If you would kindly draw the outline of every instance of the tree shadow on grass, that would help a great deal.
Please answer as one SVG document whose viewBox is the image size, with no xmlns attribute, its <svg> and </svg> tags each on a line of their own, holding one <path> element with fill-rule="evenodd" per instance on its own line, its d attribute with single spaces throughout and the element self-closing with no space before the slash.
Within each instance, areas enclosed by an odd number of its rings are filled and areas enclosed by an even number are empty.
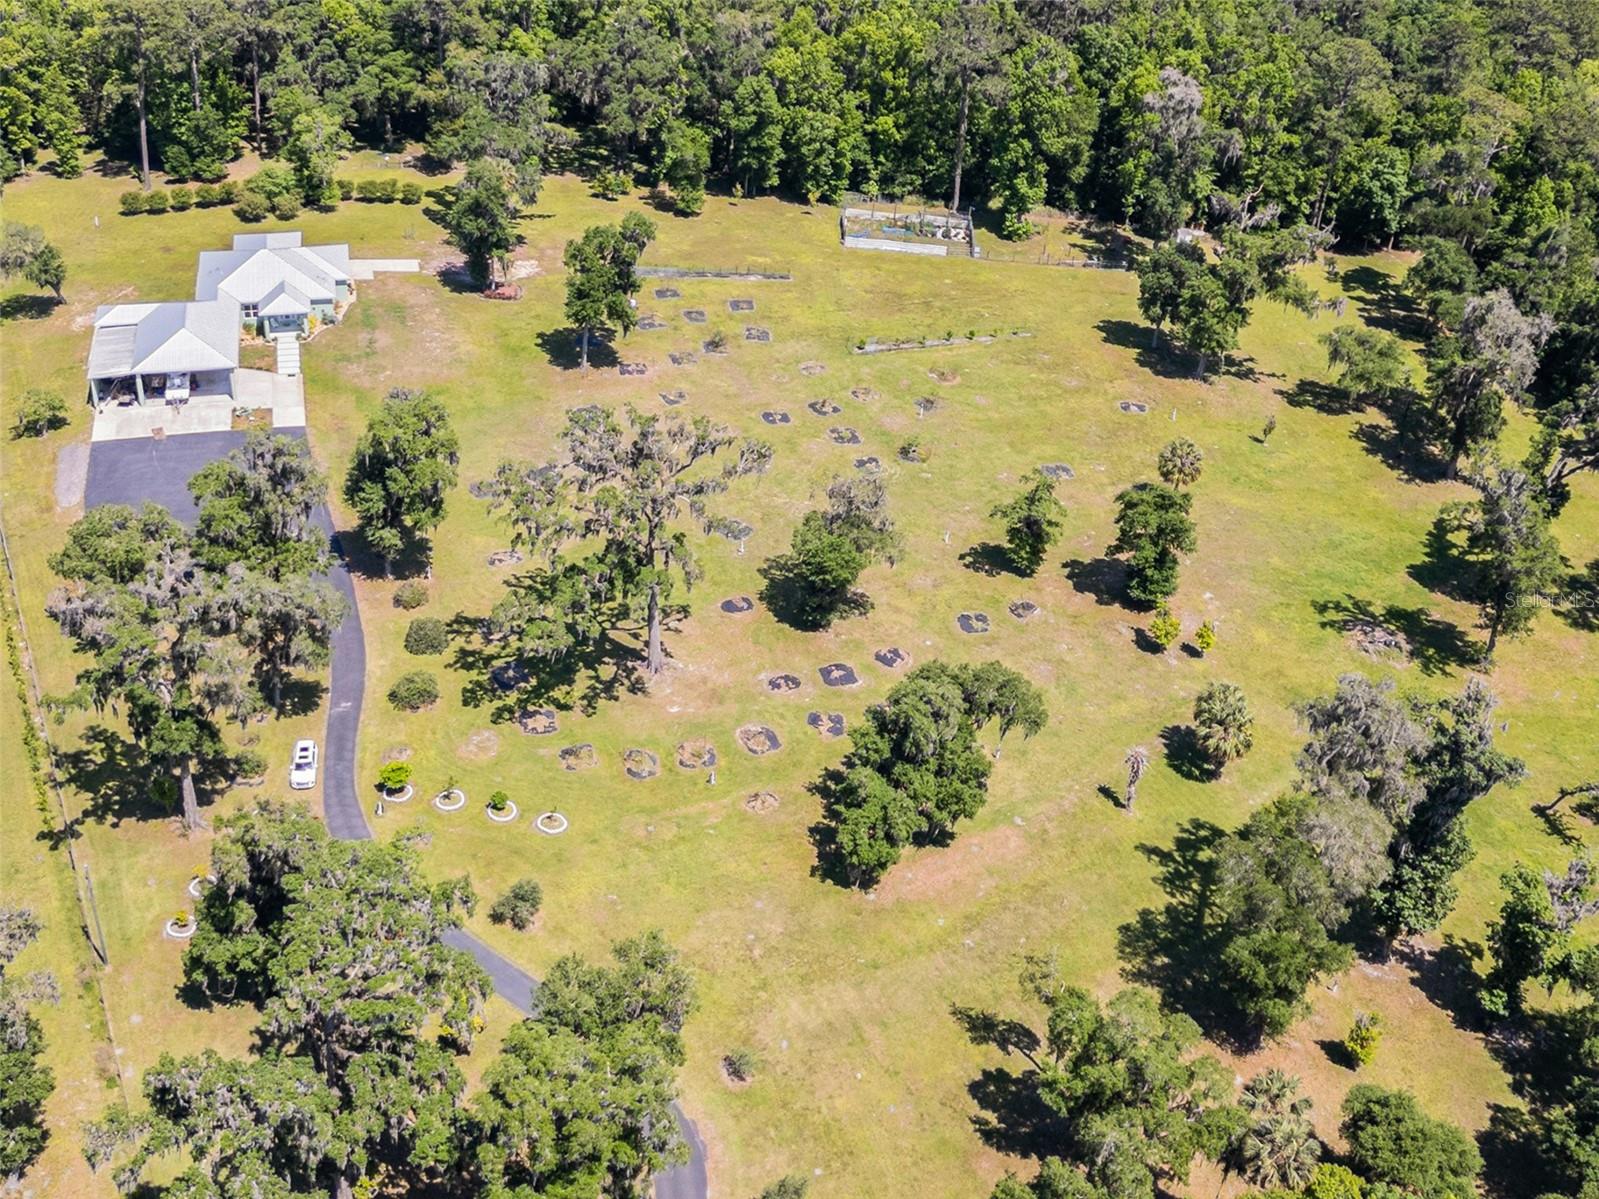
<svg viewBox="0 0 1599 1199">
<path fill-rule="evenodd" d="M 1038 1159 L 1059 1151 L 1070 1130 L 1066 1122 L 1041 1099 L 1039 1092 L 1039 1073 L 1031 1068 L 1015 1071 L 1002 1067 L 989 1067 L 969 1083 L 967 1090 L 979 1110 L 970 1118 L 973 1129 L 985 1144 L 996 1151 Z"/>
<path fill-rule="evenodd" d="M 1157 345 L 1151 344 L 1154 331 L 1152 327 L 1120 319 L 1105 319 L 1096 323 L 1095 328 L 1108 344 L 1134 351 L 1136 364 L 1161 378 L 1176 379 L 1194 379 L 1194 361 L 1191 356 L 1178 351 L 1170 339 L 1161 336 Z"/>
<path fill-rule="evenodd" d="M 16 294 L 0 300 L 0 324 L 20 320 L 34 320 L 46 317 L 56 308 L 58 303 L 53 296 L 26 294 Z"/>
<path fill-rule="evenodd" d="M 1028 577 L 1026 572 L 1017 566 L 1006 546 L 990 542 L 981 542 L 968 548 L 961 553 L 960 560 L 968 570 L 990 577 L 1009 574 L 1019 577 Z"/>
<path fill-rule="evenodd" d="M 1453 623 L 1436 617 L 1426 608 L 1388 604 L 1380 607 L 1368 600 L 1346 593 L 1342 598 L 1312 601 L 1312 608 L 1320 618 L 1321 627 L 1347 634 L 1370 628 L 1386 630 L 1402 639 L 1408 647 L 1408 658 L 1429 675 L 1448 675 L 1476 659 L 1475 644 Z"/>
<path fill-rule="evenodd" d="M 62 785 L 87 798 L 74 819 L 74 826 L 90 822 L 119 827 L 124 820 L 149 821 L 170 818 L 176 810 L 158 794 L 157 780 L 165 775 L 132 740 L 106 726 L 95 724 L 84 730 L 76 745 L 57 751 L 55 761 Z M 57 839 L 76 834 L 76 829 L 55 834 Z"/>
<path fill-rule="evenodd" d="M 1557 615 L 1572 628 L 1586 632 L 1599 632 L 1599 558 L 1585 569 L 1569 574 L 1558 599 L 1553 607 Z"/>
<path fill-rule="evenodd" d="M 1388 275 L 1372 267 L 1363 265 L 1341 271 L 1340 282 L 1343 289 L 1361 304 L 1361 319 L 1367 324 L 1413 342 L 1425 342 L 1429 334 L 1426 320 L 1412 298 Z"/>
<path fill-rule="evenodd" d="M 1451 532 L 1448 521 L 1442 512 L 1433 521 L 1424 540 L 1422 560 L 1407 567 L 1407 574 L 1416 582 L 1428 590 L 1452 600 L 1472 603 L 1473 567 L 1463 558 Z"/>
<path fill-rule="evenodd" d="M 313 714 L 320 707 L 327 692 L 327 685 L 320 679 L 297 676 L 286 681 L 282 690 L 281 704 L 273 713 L 279 719 Z"/>
<path fill-rule="evenodd" d="M 447 624 L 452 644 L 451 667 L 469 676 L 461 689 L 461 703 L 468 708 L 488 708 L 491 723 L 511 723 L 530 707 L 550 706 L 592 715 L 601 704 L 627 694 L 640 694 L 647 690 L 639 650 L 606 632 L 559 657 L 529 661 L 511 639 L 496 640 L 487 635 L 487 621 L 457 613 Z M 496 682 L 496 678 L 509 681 L 509 687 Z"/>
<path fill-rule="evenodd" d="M 373 550 L 360 527 L 336 531 L 330 539 L 331 553 L 341 560 L 350 574 L 368 579 L 408 580 L 426 576 L 430 567 L 429 547 L 425 543 L 413 542 L 397 557 L 387 561 Z"/>
<path fill-rule="evenodd" d="M 1352 430 L 1351 437 L 1404 481 L 1422 484 L 1437 482 L 1445 477 L 1446 471 L 1444 462 L 1425 445 L 1424 439 L 1415 433 L 1407 434 L 1398 423 L 1390 421 L 1363 421 Z"/>
<path fill-rule="evenodd" d="M 1129 569 L 1123 561 L 1108 556 L 1091 559 L 1073 559 L 1064 563 L 1065 575 L 1077 593 L 1091 596 L 1099 606 L 1115 606 L 1125 602 Z"/>
<path fill-rule="evenodd" d="M 1275 394 L 1284 400 L 1290 407 L 1311 410 L 1327 415 L 1347 415 L 1365 411 L 1367 406 L 1340 387 L 1303 377 L 1290 387 L 1276 389 Z"/>
<path fill-rule="evenodd" d="M 581 331 L 568 327 L 543 331 L 537 334 L 535 340 L 551 365 L 563 370 L 581 369 Z M 602 369 L 616 367 L 622 361 L 609 335 L 594 333 L 589 342 L 589 367 Z"/>
<path fill-rule="evenodd" d="M 1483 1031 L 1485 1023 L 1479 997 L 1481 986 L 1476 964 L 1484 958 L 1483 946 L 1446 934 L 1443 944 L 1435 948 L 1416 942 L 1403 942 L 1394 947 L 1393 958 L 1409 972 L 1415 985 L 1434 1006 L 1447 1013 L 1456 1028 L 1475 1033 Z"/>
<path fill-rule="evenodd" d="M 1168 767 L 1181 778 L 1195 782 L 1213 782 L 1218 774 L 1213 762 L 1200 746 L 1196 729 L 1191 725 L 1174 725 L 1165 726 L 1159 734 Z"/>
</svg>

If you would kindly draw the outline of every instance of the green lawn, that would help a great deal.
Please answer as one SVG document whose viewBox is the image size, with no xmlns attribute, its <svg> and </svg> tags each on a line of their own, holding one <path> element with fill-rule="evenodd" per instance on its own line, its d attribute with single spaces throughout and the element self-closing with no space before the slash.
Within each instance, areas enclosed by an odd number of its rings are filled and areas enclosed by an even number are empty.
<svg viewBox="0 0 1599 1199">
<path fill-rule="evenodd" d="M 1241 347 L 1257 374 L 1201 384 L 1146 363 L 1131 274 L 842 250 L 834 210 L 715 198 L 695 221 L 661 215 L 647 263 L 792 271 L 792 283 L 679 282 L 681 301 L 639 300 L 670 326 L 620 343 L 621 357 L 649 364 L 644 379 L 562 368 L 560 251 L 566 239 L 639 203 L 603 203 L 568 178 L 548 180 L 517 257 L 538 264 L 519 303 L 495 303 L 447 289 L 430 273 L 367 283 L 346 321 L 304 351 L 313 450 L 338 476 L 366 417 L 389 386 L 430 387 L 448 403 L 462 440 L 462 484 L 484 478 L 502 458 L 548 455 L 566 409 L 588 402 L 660 410 L 659 391 L 687 390 L 687 407 L 774 443 L 772 472 L 738 484 L 715 507 L 756 527 L 746 546 L 695 536 L 705 573 L 655 687 L 562 715 L 558 736 L 531 738 L 461 699 L 472 676 L 445 659 L 411 659 L 390 580 L 358 581 L 370 664 L 360 770 L 370 780 L 389 750 L 409 746 L 422 794 L 378 823 L 384 837 L 418 825 L 433 834 L 426 862 L 440 876 L 468 871 L 487 900 L 524 874 L 539 879 L 547 898 L 537 931 L 516 935 L 477 918 L 474 931 L 531 969 L 660 925 L 698 971 L 702 1006 L 689 1025 L 683 1102 L 707 1136 L 715 1193 L 742 1197 L 787 1170 L 813 1174 L 815 1196 L 973 1196 L 1011 1165 L 973 1132 L 971 1084 L 995 1056 L 965 1042 L 950 1005 L 996 1006 L 1022 1016 L 1014 975 L 1022 952 L 1057 952 L 1073 978 L 1105 992 L 1119 986 L 1116 927 L 1162 899 L 1148 854 L 1195 817 L 1230 827 L 1289 783 L 1299 742 L 1292 707 L 1351 669 L 1390 675 L 1420 694 L 1458 692 L 1468 668 L 1444 651 L 1400 667 L 1371 662 L 1330 626 L 1340 602 L 1431 612 L 1427 646 L 1476 639 L 1471 613 L 1412 578 L 1432 516 L 1458 486 L 1409 481 L 1368 449 L 1357 418 L 1292 407 L 1277 393 L 1327 373 L 1318 338 L 1335 324 L 1263 305 Z M 813 878 L 811 779 L 843 752 L 805 727 L 811 707 L 859 717 L 894 681 L 871 653 L 890 644 L 923 661 L 1004 659 L 1047 690 L 1052 722 L 1033 742 L 1007 744 L 986 807 L 950 847 L 914 852 L 869 896 Z M 69 260 L 66 309 L 0 325 L 7 402 L 25 386 L 50 385 L 77 399 L 93 304 L 118 296 L 180 298 L 191 290 L 195 252 L 242 228 L 226 210 L 127 219 L 114 215 L 119 179 L 30 180 L 7 189 L 7 218 L 42 223 Z M 1518 858 L 1555 866 L 1568 853 L 1527 810 L 1559 785 L 1594 773 L 1599 640 L 1544 615 L 1531 639 L 1503 646 L 1492 678 L 1509 725 L 1502 744 L 1528 761 L 1530 782 L 1483 799 L 1469 816 L 1478 851 L 1444 935 L 1477 941 L 1497 905 L 1497 875 Z M 205 843 L 181 844 L 166 820 L 90 822 L 81 844 L 96 866 L 116 968 L 107 995 L 129 1068 L 200 1041 L 242 1051 L 250 1013 L 191 1013 L 174 994 L 179 954 L 158 932 Z M 1351 1078 L 1316 1043 L 1341 1037 L 1357 1008 L 1381 1010 L 1390 1029 L 1370 1078 L 1413 1087 L 1432 1111 L 1478 1128 L 1509 1085 L 1488 1050 L 1394 964 L 1356 967 L 1283 1042 L 1236 1064 L 1243 1074 L 1278 1063 L 1305 1077 L 1324 1133 Z M 863 452 L 883 459 L 906 548 L 899 565 L 866 576 L 876 608 L 825 633 L 799 634 L 767 615 L 724 616 L 717 601 L 760 591 L 759 569 L 829 482 Z M 1152 473 L 1158 447 L 1182 433 L 1207 454 L 1194 505 L 1201 537 L 1174 607 L 1188 629 L 1213 618 L 1221 643 L 1205 660 L 1141 652 L 1131 633 L 1145 618 L 1069 579 L 1063 563 L 1103 555 L 1116 491 Z M 88 435 L 85 412 L 38 448 L 6 442 L 1 495 L 46 688 L 65 688 L 73 665 L 43 613 L 49 554 L 74 516 L 52 502 L 53 454 Z M 961 554 L 999 534 L 986 512 L 1034 465 L 1069 462 L 1067 536 L 1035 580 L 971 571 Z M 1194 694 L 1211 678 L 1240 683 L 1259 716 L 1255 749 L 1216 783 L 1187 782 L 1164 764 L 1160 730 L 1187 721 Z M 484 562 L 509 536 L 462 487 L 437 538 L 429 615 L 485 615 L 505 577 Z M 349 240 L 357 255 L 451 257 L 418 208 L 350 204 L 294 222 L 310 240 Z M 1588 476 L 1556 528 L 1574 563 L 1599 554 L 1599 486 Z M 1000 329 L 1032 334 L 985 345 L 860 357 L 855 341 Z M 396 715 L 381 698 L 397 675 L 425 664 L 440 675 L 445 699 L 424 715 Z M 1135 743 L 1153 751 L 1135 816 L 1099 795 Z M 714 787 L 670 764 L 676 743 L 709 737 L 723 756 Z M 778 730 L 784 750 L 756 760 L 736 748 L 734 729 L 755 719 Z M 314 715 L 264 727 L 261 741 L 280 769 L 288 739 L 319 729 Z M 742 1046 L 760 1059 L 755 1082 L 736 1090 L 721 1080 L 720 1056 Z M 666 357 L 726 330 L 732 352 L 679 369 Z M 633 783 L 618 760 L 629 745 L 659 753 L 662 776 Z M 490 826 L 480 804 L 502 787 L 523 807 L 518 825 Z M 467 810 L 444 816 L 423 799 L 453 777 L 472 797 Z M 576 740 L 597 746 L 598 769 L 565 773 L 555 751 Z M 863 685 L 825 692 L 816 667 L 849 662 Z M 806 682 L 798 696 L 769 698 L 758 678 L 790 670 Z M 533 833 L 529 817 L 552 807 L 572 820 L 559 839 Z M 954 616 L 975 609 L 992 617 L 987 637 L 958 634 Z M 894 451 L 913 434 L 932 452 L 925 465 L 900 464 Z M 780 796 L 777 811 L 752 815 L 741 802 L 757 788 Z M 825 396 L 845 407 L 837 418 L 813 417 L 805 402 Z M 859 429 L 861 449 L 829 442 L 831 424 Z M 1025 626 L 1005 611 L 1019 597 L 1042 606 Z M 763 409 L 787 409 L 793 424 L 773 429 L 758 420 Z M 771 329 L 771 345 L 745 343 L 746 322 Z M 1406 262 L 1388 255 L 1362 263 L 1391 276 Z M 1254 439 L 1269 413 L 1279 422 L 1268 446 Z M 753 316 L 728 312 L 732 297 L 755 299 Z M 682 322 L 687 306 L 710 313 L 705 327 Z M 912 401 L 927 394 L 939 407 L 919 420 Z M 1124 398 L 1150 405 L 1143 417 L 1117 411 Z M 85 722 L 56 731 L 70 749 Z"/>
</svg>

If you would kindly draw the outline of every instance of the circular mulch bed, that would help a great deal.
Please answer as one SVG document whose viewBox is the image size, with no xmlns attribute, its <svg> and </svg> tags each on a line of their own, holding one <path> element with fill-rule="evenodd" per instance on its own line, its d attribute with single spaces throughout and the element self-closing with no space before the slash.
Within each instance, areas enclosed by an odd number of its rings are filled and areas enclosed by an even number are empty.
<svg viewBox="0 0 1599 1199">
<path fill-rule="evenodd" d="M 880 392 L 874 388 L 863 386 L 850 389 L 851 398 L 860 402 L 869 402 L 880 398 Z"/>
<path fill-rule="evenodd" d="M 1118 402 L 1117 406 L 1120 411 L 1127 414 L 1146 414 L 1149 409 L 1148 405 L 1140 402 L 1124 400 Z"/>
<path fill-rule="evenodd" d="M 857 430 L 851 427 L 839 426 L 829 427 L 828 436 L 833 442 L 840 445 L 852 446 L 861 444 L 862 440 Z"/>
<path fill-rule="evenodd" d="M 680 390 L 659 393 L 661 401 L 668 406 L 677 406 L 686 402 L 688 398 L 686 391 Z"/>
<path fill-rule="evenodd" d="M 497 690 L 504 692 L 513 691 L 531 681 L 531 674 L 525 665 L 519 662 L 503 664 L 492 669 L 489 676 L 492 684 Z"/>
<path fill-rule="evenodd" d="M 180 940 L 187 940 L 193 937 L 197 930 L 197 923 L 191 918 L 188 922 L 180 924 L 175 917 L 166 921 L 164 928 L 165 935 L 170 938 Z"/>
<path fill-rule="evenodd" d="M 990 620 L 986 614 L 978 612 L 965 612 L 958 615 L 957 624 L 961 631 L 968 634 L 984 634 L 988 632 L 990 627 Z"/>
<path fill-rule="evenodd" d="M 475 498 L 485 500 L 491 498 L 492 492 L 492 484 L 486 481 L 478 481 L 469 485 L 468 490 L 469 494 Z"/>
<path fill-rule="evenodd" d="M 910 656 L 898 647 L 886 647 L 875 652 L 873 656 L 878 663 L 889 669 L 896 669 L 907 664 Z"/>
<path fill-rule="evenodd" d="M 569 826 L 569 822 L 566 817 L 558 812 L 551 811 L 541 814 L 535 821 L 535 827 L 542 833 L 546 835 L 555 836 L 565 832 Z"/>
<path fill-rule="evenodd" d="M 807 724 L 821 734 L 824 738 L 833 739 L 843 735 L 846 728 L 846 720 L 842 713 L 826 713 L 819 711 L 810 711 L 807 716 Z"/>
<path fill-rule="evenodd" d="M 882 466 L 881 460 L 875 456 L 864 456 L 854 459 L 854 465 L 857 470 L 873 473 L 880 471 Z"/>
<path fill-rule="evenodd" d="M 676 351 L 674 352 L 669 352 L 669 359 L 674 366 L 684 366 L 692 364 L 697 361 L 697 357 L 693 351 Z"/>
<path fill-rule="evenodd" d="M 769 691 L 775 693 L 789 693 L 797 690 L 802 686 L 802 681 L 798 676 L 788 673 L 782 673 L 766 678 L 766 686 Z"/>
<path fill-rule="evenodd" d="M 590 768 L 597 764 L 597 756 L 594 746 L 590 743 L 580 743 L 561 748 L 557 756 L 564 769 L 571 771 Z"/>
<path fill-rule="evenodd" d="M 936 398 L 929 396 L 918 397 L 914 402 L 914 405 L 919 415 L 926 415 L 936 410 L 938 406 L 938 402 Z"/>
<path fill-rule="evenodd" d="M 524 734 L 539 736 L 549 735 L 558 731 L 558 719 L 555 710 L 547 708 L 531 708 L 519 712 L 516 719 L 519 727 Z"/>
<path fill-rule="evenodd" d="M 687 322 L 697 324 L 702 324 L 706 323 L 707 319 L 706 313 L 702 310 L 698 309 L 688 309 L 683 311 L 682 315 Z"/>
<path fill-rule="evenodd" d="M 819 674 L 823 684 L 829 687 L 845 687 L 857 685 L 860 680 L 853 668 L 843 663 L 831 663 L 819 668 Z"/>
<path fill-rule="evenodd" d="M 434 807 L 442 812 L 457 812 L 467 804 L 467 797 L 464 791 L 457 787 L 441 792 L 433 798 L 432 802 Z"/>
<path fill-rule="evenodd" d="M 777 426 L 791 424 L 791 417 L 786 411 L 768 410 L 761 413 L 761 420 L 769 425 Z"/>
<path fill-rule="evenodd" d="M 739 743 L 746 751 L 755 756 L 762 756 L 781 749 L 782 743 L 775 731 L 768 726 L 756 724 L 750 724 L 739 727 L 736 736 Z"/>
<path fill-rule="evenodd" d="M 385 790 L 379 790 L 384 803 L 391 803 L 402 804 L 408 802 L 414 797 L 415 791 L 414 786 L 408 783 L 401 790 L 393 792 Z"/>
<path fill-rule="evenodd" d="M 217 884 L 217 875 L 208 873 L 204 875 L 192 877 L 187 887 L 188 892 L 192 898 L 201 899 L 206 888 Z"/>
<path fill-rule="evenodd" d="M 754 602 L 749 596 L 738 596 L 725 599 L 719 605 L 721 612 L 734 615 L 748 613 L 754 609 Z"/>
<path fill-rule="evenodd" d="M 496 823 L 509 823 L 515 821 L 519 814 L 519 810 L 514 801 L 508 801 L 506 807 L 498 812 L 491 806 L 486 805 L 485 810 L 489 819 Z"/>
<path fill-rule="evenodd" d="M 1017 600 L 1011 602 L 1007 607 L 1012 616 L 1021 621 L 1025 621 L 1032 617 L 1040 610 L 1037 604 L 1028 600 Z"/>
<path fill-rule="evenodd" d="M 928 372 L 929 376 L 940 384 L 951 385 L 959 382 L 960 378 L 958 372 L 939 369 L 933 369 Z"/>
<path fill-rule="evenodd" d="M 658 755 L 652 751 L 640 748 L 631 748 L 623 752 L 623 763 L 626 774 L 633 779 L 641 781 L 654 777 L 659 774 L 660 766 Z"/>
<path fill-rule="evenodd" d="M 825 417 L 838 414 L 842 411 L 841 406 L 829 400 L 823 399 L 817 399 L 808 403 L 807 408 L 814 414 L 821 417 Z"/>
<path fill-rule="evenodd" d="M 780 803 L 779 796 L 769 791 L 758 791 L 752 793 L 743 800 L 743 807 L 748 811 L 759 814 L 767 813 L 777 808 Z"/>
<path fill-rule="evenodd" d="M 487 558 L 487 563 L 492 569 L 519 563 L 523 560 L 523 555 L 517 549 L 506 549 L 491 553 Z"/>
<path fill-rule="evenodd" d="M 809 361 L 799 365 L 799 370 L 803 375 L 812 377 L 820 375 L 824 373 L 826 368 L 823 363 L 815 361 Z"/>
<path fill-rule="evenodd" d="M 1041 473 L 1053 480 L 1069 480 L 1075 477 L 1073 468 L 1066 463 L 1050 463 L 1040 467 Z"/>
<path fill-rule="evenodd" d="M 718 756 L 714 747 L 707 740 L 698 739 L 681 742 L 676 748 L 676 762 L 679 767 L 691 770 L 712 768 L 717 765 Z"/>
</svg>

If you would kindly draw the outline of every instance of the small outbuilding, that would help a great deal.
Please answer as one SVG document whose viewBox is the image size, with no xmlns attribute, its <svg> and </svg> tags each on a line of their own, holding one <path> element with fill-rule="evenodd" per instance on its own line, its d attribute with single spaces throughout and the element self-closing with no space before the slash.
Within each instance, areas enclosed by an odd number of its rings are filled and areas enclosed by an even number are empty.
<svg viewBox="0 0 1599 1199">
<path fill-rule="evenodd" d="M 205 301 L 117 304 L 98 308 L 87 367 L 90 403 L 98 410 L 109 404 L 183 403 L 192 398 L 232 397 L 239 362 L 240 306 L 230 298 Z"/>
<path fill-rule="evenodd" d="M 354 297 L 349 244 L 303 245 L 300 231 L 234 235 L 232 250 L 202 251 L 198 263 L 195 294 L 197 300 L 228 299 L 238 303 L 243 326 L 267 338 L 283 333 L 308 334 L 316 321 L 335 321 L 343 306 Z"/>
</svg>

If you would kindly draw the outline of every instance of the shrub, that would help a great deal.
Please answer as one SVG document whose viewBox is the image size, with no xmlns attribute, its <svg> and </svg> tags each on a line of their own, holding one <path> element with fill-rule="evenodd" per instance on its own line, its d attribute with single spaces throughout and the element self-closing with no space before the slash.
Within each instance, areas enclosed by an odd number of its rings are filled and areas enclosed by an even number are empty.
<svg viewBox="0 0 1599 1199">
<path fill-rule="evenodd" d="M 1303 1192 L 1307 1199 L 1362 1199 L 1364 1184 L 1362 1179 L 1347 1167 L 1324 1162 L 1317 1166 Z"/>
<path fill-rule="evenodd" d="M 393 599 L 394 606 L 403 610 L 414 610 L 423 606 L 429 601 L 429 591 L 421 581 L 411 580 L 403 583 L 396 589 Z"/>
<path fill-rule="evenodd" d="M 689 216 L 697 215 L 703 211 L 705 200 L 705 192 L 702 187 L 688 188 L 678 192 L 675 197 L 675 209 L 680 215 Z"/>
<path fill-rule="evenodd" d="M 378 784 L 385 793 L 395 793 L 401 791 L 409 784 L 413 772 L 409 763 L 402 761 L 392 761 L 383 765 L 378 772 Z"/>
<path fill-rule="evenodd" d="M 510 806 L 511 801 L 508 793 L 502 790 L 497 790 L 491 793 L 488 803 L 489 808 L 498 813 L 503 812 Z"/>
<path fill-rule="evenodd" d="M 144 212 L 151 214 L 165 214 L 170 208 L 170 197 L 166 189 L 156 189 L 146 194 Z"/>
<path fill-rule="evenodd" d="M 423 190 L 420 184 L 413 181 L 406 181 L 399 187 L 399 198 L 402 204 L 415 205 L 420 204 L 423 197 Z"/>
<path fill-rule="evenodd" d="M 592 182 L 591 191 L 600 198 L 608 200 L 615 200 L 626 194 L 631 186 L 631 179 L 625 172 L 618 170 L 605 170 L 596 174 Z"/>
<path fill-rule="evenodd" d="M 271 204 L 272 214 L 277 218 L 285 221 L 294 220 L 300 215 L 302 208 L 299 198 L 292 194 L 283 194 L 274 199 Z"/>
<path fill-rule="evenodd" d="M 269 164 L 264 166 L 252 175 L 247 183 L 247 189 L 266 197 L 269 202 L 274 201 L 284 195 L 299 195 L 299 187 L 293 170 L 285 166 Z"/>
<path fill-rule="evenodd" d="M 230 766 L 232 777 L 236 780 L 264 778 L 267 768 L 267 763 L 263 754 L 256 749 L 246 748 L 232 756 Z"/>
<path fill-rule="evenodd" d="M 171 209 L 175 211 L 186 211 L 194 205 L 195 197 L 194 191 L 186 186 L 179 186 L 171 189 L 169 196 Z"/>
<path fill-rule="evenodd" d="M 754 1054 L 746 1048 L 738 1048 L 725 1055 L 722 1061 L 723 1068 L 729 1078 L 737 1082 L 748 1082 L 753 1078 L 757 1067 L 757 1063 Z"/>
<path fill-rule="evenodd" d="M 335 184 L 340 200 L 349 200 L 353 198 L 355 193 L 355 182 L 349 179 L 336 179 Z"/>
<path fill-rule="evenodd" d="M 132 190 L 120 194 L 119 203 L 120 210 L 123 215 L 137 215 L 145 212 L 147 195 L 141 190 Z"/>
<path fill-rule="evenodd" d="M 231 205 L 237 201 L 241 190 L 239 184 L 233 180 L 224 180 L 217 183 L 218 202 L 223 205 Z"/>
<path fill-rule="evenodd" d="M 431 673 L 424 671 L 413 671 L 404 675 L 395 682 L 388 692 L 388 699 L 396 709 L 415 712 L 429 706 L 439 699 L 439 690 L 437 681 Z"/>
<path fill-rule="evenodd" d="M 522 879 L 515 882 L 506 893 L 491 906 L 489 913 L 491 921 L 498 924 L 509 924 L 518 931 L 524 931 L 531 927 L 542 903 L 542 892 L 538 883 L 531 879 Z"/>
<path fill-rule="evenodd" d="M 362 179 L 355 185 L 355 195 L 359 200 L 368 202 L 375 201 L 379 198 L 378 180 L 372 179 Z"/>
<path fill-rule="evenodd" d="M 234 206 L 235 212 L 240 220 L 253 223 L 264 220 L 271 213 L 271 202 L 264 196 L 252 190 L 246 189 L 240 193 Z"/>
<path fill-rule="evenodd" d="M 1344 1042 L 1344 1047 L 1358 1067 L 1367 1065 L 1374 1057 L 1382 1035 L 1383 1023 L 1379 1014 L 1374 1012 L 1359 1012 Z"/>
<path fill-rule="evenodd" d="M 1214 646 L 1216 642 L 1216 636 L 1215 627 L 1212 621 L 1207 620 L 1197 629 L 1194 638 L 1194 644 L 1201 654 L 1208 653 Z"/>
<path fill-rule="evenodd" d="M 195 202 L 197 206 L 203 208 L 215 206 L 220 202 L 220 191 L 216 184 L 202 183 L 195 188 Z"/>
<path fill-rule="evenodd" d="M 1177 640 L 1181 633 L 1180 621 L 1173 614 L 1167 605 L 1161 604 L 1151 621 L 1149 628 L 1150 637 L 1165 651 Z"/>
<path fill-rule="evenodd" d="M 407 629 L 404 640 L 404 647 L 408 653 L 415 655 L 429 655 L 442 653 L 447 648 L 448 636 L 444 622 L 437 618 L 426 617 L 412 620 Z"/>
<path fill-rule="evenodd" d="M 391 203 L 397 198 L 399 187 L 399 181 L 391 176 L 372 181 L 371 197 L 378 202 Z"/>
<path fill-rule="evenodd" d="M 16 418 L 11 429 L 11 436 L 15 439 L 26 437 L 39 437 L 50 431 L 65 426 L 69 421 L 66 403 L 58 393 L 42 389 L 28 389 L 19 397 Z"/>
</svg>

